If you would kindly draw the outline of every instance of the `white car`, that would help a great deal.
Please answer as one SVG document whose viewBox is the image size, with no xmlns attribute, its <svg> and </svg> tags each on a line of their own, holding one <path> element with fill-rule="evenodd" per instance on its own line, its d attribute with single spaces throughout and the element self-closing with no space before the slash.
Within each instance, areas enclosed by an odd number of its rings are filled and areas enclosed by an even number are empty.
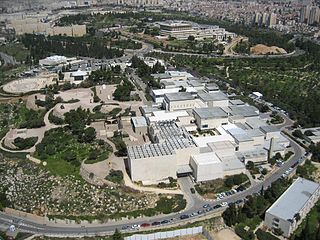
<svg viewBox="0 0 320 240">
<path fill-rule="evenodd" d="M 227 202 L 222 202 L 221 205 L 222 207 L 226 207 L 228 204 Z"/>
<path fill-rule="evenodd" d="M 139 226 L 141 225 L 135 224 L 134 225 L 133 224 L 131 228 L 133 229 L 137 229 L 141 227 Z"/>
</svg>

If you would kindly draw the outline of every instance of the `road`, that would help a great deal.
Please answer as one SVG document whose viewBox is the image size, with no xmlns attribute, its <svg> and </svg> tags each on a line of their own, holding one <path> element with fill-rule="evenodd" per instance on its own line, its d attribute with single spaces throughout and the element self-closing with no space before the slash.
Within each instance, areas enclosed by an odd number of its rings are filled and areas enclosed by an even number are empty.
<svg viewBox="0 0 320 240">
<path fill-rule="evenodd" d="M 2 52 L 0 52 L 0 58 L 4 61 L 4 65 L 16 65 L 17 63 L 13 57 L 9 55 Z"/>
<path fill-rule="evenodd" d="M 214 214 L 222 210 L 221 208 L 187 218 L 189 219 L 180 220 L 180 215 L 190 215 L 202 210 L 204 205 L 207 204 L 214 206 L 223 202 L 231 203 L 238 200 L 242 200 L 248 196 L 260 192 L 262 188 L 266 189 L 275 181 L 281 177 L 283 173 L 289 169 L 295 162 L 299 161 L 304 154 L 304 150 L 297 144 L 290 139 L 289 140 L 295 154 L 288 160 L 284 163 L 282 167 L 278 169 L 269 176 L 262 182 L 256 182 L 249 188 L 242 192 L 239 192 L 222 200 L 205 200 L 201 198 L 196 194 L 192 194 L 190 190 L 191 180 L 188 178 L 179 179 L 179 183 L 182 189 L 186 194 L 188 202 L 186 209 L 178 213 L 174 213 L 165 215 L 160 215 L 152 217 L 145 217 L 134 219 L 108 222 L 101 224 L 76 225 L 72 224 L 59 224 L 43 220 L 44 221 L 34 220 L 29 218 L 12 216 L 1 212 L 0 215 L 0 227 L 8 228 L 12 224 L 16 225 L 20 231 L 37 234 L 63 236 L 76 236 L 106 234 L 112 233 L 116 229 L 122 229 L 123 226 L 131 226 L 135 224 L 140 225 L 143 223 L 151 223 L 157 221 L 170 220 L 170 222 L 164 226 L 168 226 L 200 219 L 204 216 Z M 279 129 L 283 129 L 287 125 L 291 124 L 291 122 L 285 115 L 285 123 L 279 126 Z M 140 54 L 146 53 L 152 51 L 149 45 L 141 50 Z M 130 54 L 120 59 L 123 61 L 130 58 Z M 133 80 L 137 81 L 140 79 L 135 79 Z M 139 82 L 139 85 L 144 85 Z M 159 228 L 163 227 L 161 224 Z"/>
<path fill-rule="evenodd" d="M 19 227 L 20 231 L 38 234 L 50 235 L 69 236 L 90 235 L 105 234 L 113 232 L 116 228 L 121 230 L 124 225 L 131 226 L 135 224 L 150 223 L 163 220 L 172 219 L 170 223 L 165 226 L 195 220 L 204 214 L 195 216 L 181 221 L 180 216 L 183 214 L 189 215 L 203 209 L 203 204 L 209 204 L 212 206 L 225 202 L 230 203 L 244 198 L 255 193 L 259 193 L 263 187 L 265 189 L 269 187 L 272 183 L 281 177 L 283 173 L 291 167 L 295 162 L 299 161 L 304 154 L 303 149 L 296 143 L 289 139 L 291 145 L 295 154 L 290 159 L 286 161 L 282 167 L 278 169 L 263 181 L 256 183 L 246 190 L 242 192 L 237 193 L 219 201 L 211 200 L 202 200 L 195 194 L 188 194 L 188 197 L 192 198 L 191 204 L 183 211 L 179 213 L 174 213 L 166 215 L 162 215 L 151 217 L 146 217 L 122 221 L 111 222 L 102 224 L 82 226 L 83 225 L 70 225 L 66 224 L 62 225 L 56 224 L 52 222 L 39 222 L 22 217 L 15 217 L 4 213 L 0 213 L 0 226 L 3 225 L 8 227 L 12 224 L 15 224 L 20 221 Z M 189 192 L 187 188 L 188 184 L 186 179 L 182 179 L 184 191 Z M 221 211 L 218 209 L 206 213 L 206 215 Z"/>
</svg>

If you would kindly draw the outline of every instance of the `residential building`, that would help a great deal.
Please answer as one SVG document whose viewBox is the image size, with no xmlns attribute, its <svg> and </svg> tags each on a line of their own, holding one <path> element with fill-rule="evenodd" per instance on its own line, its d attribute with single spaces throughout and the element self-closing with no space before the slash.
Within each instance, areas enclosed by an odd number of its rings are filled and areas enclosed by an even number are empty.
<svg viewBox="0 0 320 240">
<path fill-rule="evenodd" d="M 299 225 L 303 220 L 311 209 L 320 198 L 320 184 L 311 181 L 303 178 L 298 177 L 292 184 L 278 199 L 266 212 L 264 222 L 266 226 L 273 230 L 275 229 L 279 229 L 283 232 L 283 236 L 288 237 L 296 230 Z"/>
</svg>

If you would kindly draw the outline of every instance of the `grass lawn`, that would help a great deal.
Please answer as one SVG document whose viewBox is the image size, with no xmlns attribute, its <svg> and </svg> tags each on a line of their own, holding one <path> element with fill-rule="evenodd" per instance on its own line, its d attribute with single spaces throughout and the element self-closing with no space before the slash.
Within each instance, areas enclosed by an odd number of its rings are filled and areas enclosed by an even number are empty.
<svg viewBox="0 0 320 240">
<path fill-rule="evenodd" d="M 85 163 L 92 163 L 104 160 L 107 158 L 110 151 L 110 147 L 105 144 L 99 145 L 99 141 L 95 141 L 91 143 L 87 143 L 79 142 L 76 136 L 72 135 L 71 131 L 67 128 L 59 128 L 55 129 L 52 129 L 46 132 L 45 136 L 41 143 L 37 145 L 35 155 L 35 157 L 47 162 L 47 165 L 45 166 L 52 174 L 62 176 L 72 175 L 80 177 L 79 171 L 80 167 L 82 161 L 89 161 Z"/>
</svg>

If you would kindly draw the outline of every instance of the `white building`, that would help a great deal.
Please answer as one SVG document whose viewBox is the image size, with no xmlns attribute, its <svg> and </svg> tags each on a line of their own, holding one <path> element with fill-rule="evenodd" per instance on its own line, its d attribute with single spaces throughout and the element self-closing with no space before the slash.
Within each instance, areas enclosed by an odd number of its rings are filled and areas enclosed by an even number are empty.
<svg viewBox="0 0 320 240">
<path fill-rule="evenodd" d="M 195 178 L 196 181 L 199 182 L 211 180 L 219 178 L 223 178 L 223 165 L 221 161 L 214 152 L 208 152 L 206 153 L 202 153 L 198 155 L 193 155 L 191 158 L 191 166 L 193 170 L 193 174 Z"/>
<path fill-rule="evenodd" d="M 197 126 L 200 130 L 213 129 L 218 127 L 222 125 L 228 124 L 228 113 L 227 113 L 219 107 L 211 107 L 209 108 L 197 108 L 193 109 L 193 112 Z"/>
<path fill-rule="evenodd" d="M 198 24 L 193 22 L 183 21 L 177 21 L 167 20 L 169 21 L 160 22 L 156 23 L 160 26 L 160 36 L 173 37 L 177 39 L 182 40 L 188 39 L 189 36 L 193 36 L 197 40 L 210 39 L 214 39 L 220 42 L 228 40 L 230 38 L 235 38 L 236 34 L 227 31 L 223 28 L 218 27 L 220 26 Z"/>
<path fill-rule="evenodd" d="M 264 224 L 271 229 L 281 229 L 283 233 L 283 236 L 288 237 L 294 232 L 302 221 L 306 216 L 311 209 L 320 198 L 320 184 L 302 178 L 298 178 L 278 199 L 266 212 Z"/>
<path fill-rule="evenodd" d="M 44 59 L 39 60 L 39 64 L 43 66 L 55 66 L 61 64 L 66 64 L 67 62 L 67 58 L 63 56 L 53 55 L 55 56 L 51 56 Z"/>
<path fill-rule="evenodd" d="M 194 108 L 196 103 L 195 99 L 191 93 L 185 92 L 176 92 L 178 93 L 173 93 L 165 94 L 163 104 L 163 106 L 166 110 L 171 111 L 183 110 L 188 109 L 192 109 Z"/>
<path fill-rule="evenodd" d="M 200 99 L 205 103 L 207 107 L 228 107 L 229 103 L 229 99 L 228 99 L 227 95 L 220 91 L 215 91 L 217 92 L 199 92 L 198 95 L 199 99 Z"/>
</svg>

